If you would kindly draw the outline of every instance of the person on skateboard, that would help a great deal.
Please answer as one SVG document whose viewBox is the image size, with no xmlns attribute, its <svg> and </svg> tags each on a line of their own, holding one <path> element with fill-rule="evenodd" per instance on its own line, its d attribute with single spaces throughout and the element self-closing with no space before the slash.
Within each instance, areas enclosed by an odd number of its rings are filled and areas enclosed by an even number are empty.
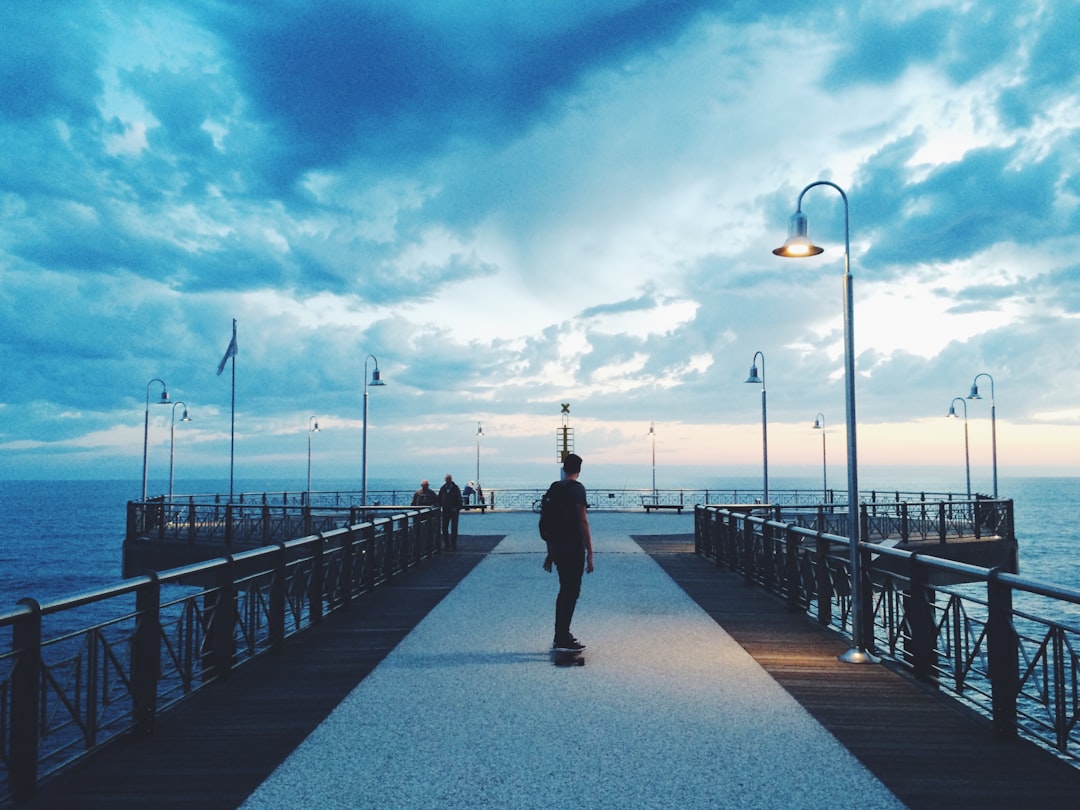
<svg viewBox="0 0 1080 810">
<path fill-rule="evenodd" d="M 582 464 L 581 456 L 571 453 L 564 458 L 562 480 L 557 483 L 555 498 L 559 505 L 559 514 L 564 515 L 557 527 L 555 539 L 547 541 L 548 551 L 543 568 L 549 572 L 555 567 L 558 573 L 560 588 L 556 599 L 553 649 L 559 651 L 578 652 L 586 648 L 570 632 L 571 622 L 580 593 L 583 574 L 594 570 L 593 548 L 587 514 L 586 488 L 578 480 Z"/>
</svg>

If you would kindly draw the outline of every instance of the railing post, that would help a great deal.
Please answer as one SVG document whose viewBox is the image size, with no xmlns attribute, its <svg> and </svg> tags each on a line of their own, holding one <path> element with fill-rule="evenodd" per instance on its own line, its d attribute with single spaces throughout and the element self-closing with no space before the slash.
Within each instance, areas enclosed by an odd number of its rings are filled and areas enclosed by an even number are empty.
<svg viewBox="0 0 1080 810">
<path fill-rule="evenodd" d="M 910 537 L 910 530 L 908 506 L 906 502 L 899 503 L 900 509 L 900 534 L 902 542 L 907 543 Z"/>
<path fill-rule="evenodd" d="M 873 586 L 871 553 L 862 546 L 867 542 L 865 533 L 860 540 L 860 547 L 856 552 L 861 555 L 859 568 L 862 581 L 862 586 L 860 590 L 862 598 L 859 614 L 861 618 L 862 629 L 861 634 L 867 652 L 873 653 L 877 650 L 874 638 Z"/>
<path fill-rule="evenodd" d="M 28 609 L 29 613 L 16 619 L 13 628 L 12 642 L 15 659 L 10 678 L 11 698 L 11 724 L 10 728 L 9 779 L 12 795 L 19 801 L 32 797 L 36 791 L 38 750 L 39 745 L 37 717 L 40 710 L 41 630 L 42 615 L 39 602 L 25 597 L 18 604 Z"/>
<path fill-rule="evenodd" d="M 285 637 L 286 599 L 286 581 L 287 575 L 286 552 L 284 543 L 278 542 L 273 557 L 273 572 L 269 593 L 268 620 L 269 624 L 268 631 L 271 653 L 278 653 L 283 650 Z"/>
<path fill-rule="evenodd" d="M 325 561 L 324 557 L 325 541 L 324 534 L 320 533 L 312 545 L 312 571 L 310 579 L 308 596 L 310 619 L 313 626 L 321 623 L 323 616 L 323 598 L 325 574 Z"/>
<path fill-rule="evenodd" d="M 754 525 L 750 520 L 748 515 L 744 515 L 742 521 L 742 534 L 743 538 L 742 559 L 742 563 L 744 578 L 744 582 L 748 585 L 752 585 L 754 581 L 755 570 L 754 545 Z"/>
<path fill-rule="evenodd" d="M 785 530 L 785 574 L 788 609 L 793 612 L 800 611 L 800 606 L 798 555 L 800 539 L 799 535 L 795 532 L 792 524 L 788 524 Z"/>
<path fill-rule="evenodd" d="M 211 596 L 217 600 L 213 607 L 213 616 L 206 640 L 209 647 L 207 651 L 207 675 L 209 679 L 223 679 L 228 677 L 231 669 L 234 645 L 234 633 L 236 618 L 236 594 L 234 578 L 235 563 L 229 554 L 216 570 L 217 583 L 216 594 Z"/>
<path fill-rule="evenodd" d="M 340 541 L 341 557 L 341 580 L 340 597 L 342 609 L 347 609 L 350 605 L 352 600 L 353 578 L 354 580 L 353 566 L 355 550 L 354 541 L 354 531 L 351 524 L 346 530 Z"/>
<path fill-rule="evenodd" d="M 927 569 L 923 564 L 918 553 L 911 556 L 909 591 L 905 595 L 911 636 L 909 654 L 913 672 L 919 680 L 930 683 L 937 683 L 933 673 L 934 625 L 929 596 Z"/>
<path fill-rule="evenodd" d="M 160 675 L 161 635 L 160 606 L 160 582 L 156 572 L 150 572 L 147 582 L 136 590 L 136 626 L 132 640 L 132 690 L 134 727 L 137 734 L 148 735 L 153 732 L 156 710 L 157 685 Z"/>
<path fill-rule="evenodd" d="M 196 520 L 197 512 L 194 500 L 194 497 L 189 497 L 188 512 L 188 539 L 190 543 L 194 543 L 197 538 L 197 529 Z"/>
<path fill-rule="evenodd" d="M 1000 581 L 1001 569 L 996 567 L 990 570 L 987 581 L 989 610 L 987 635 L 989 660 L 988 668 L 991 681 L 993 724 L 995 735 L 1003 739 L 1014 739 L 1017 735 L 1017 696 L 1019 689 L 1018 639 L 1012 624 L 1012 589 Z M 1064 688 L 1059 683 L 1056 688 Z"/>
<path fill-rule="evenodd" d="M 225 516 L 224 545 L 227 550 L 231 549 L 233 536 L 233 504 L 230 502 L 225 505 Z"/>
<path fill-rule="evenodd" d="M 830 543 L 823 536 L 823 532 L 818 532 L 815 541 L 815 555 L 817 562 L 815 570 L 815 578 L 817 602 L 817 622 L 825 627 L 830 624 L 832 617 L 832 599 L 833 593 L 831 571 L 829 563 L 829 555 Z"/>
<path fill-rule="evenodd" d="M 939 543 L 944 545 L 946 542 L 946 505 L 944 501 L 941 501 L 938 506 Z"/>
<path fill-rule="evenodd" d="M 773 523 L 770 521 L 762 525 L 763 563 L 762 577 L 765 590 L 770 592 L 775 590 L 775 551 L 773 529 Z"/>
</svg>

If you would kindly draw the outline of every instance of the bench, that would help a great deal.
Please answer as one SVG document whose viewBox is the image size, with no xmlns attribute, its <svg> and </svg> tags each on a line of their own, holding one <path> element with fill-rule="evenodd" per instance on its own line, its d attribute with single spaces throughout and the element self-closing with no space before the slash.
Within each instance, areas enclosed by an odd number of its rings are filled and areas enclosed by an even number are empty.
<svg viewBox="0 0 1080 810">
<path fill-rule="evenodd" d="M 680 514 L 684 507 L 682 504 L 642 504 L 647 513 L 654 509 L 657 510 L 674 509 Z"/>
<path fill-rule="evenodd" d="M 675 510 L 680 514 L 684 507 L 683 503 L 659 503 L 655 496 L 647 495 L 641 495 L 641 502 L 644 509 L 648 513 L 655 509 L 658 510 Z"/>
</svg>

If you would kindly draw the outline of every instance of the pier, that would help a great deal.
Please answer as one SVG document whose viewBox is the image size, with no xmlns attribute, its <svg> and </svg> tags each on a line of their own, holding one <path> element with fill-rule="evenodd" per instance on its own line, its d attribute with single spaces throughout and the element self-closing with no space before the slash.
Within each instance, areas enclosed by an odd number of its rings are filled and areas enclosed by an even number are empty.
<svg viewBox="0 0 1080 810">
<path fill-rule="evenodd" d="M 1002 738 L 989 720 L 893 665 L 841 665 L 845 637 L 750 582 L 754 578 L 702 553 L 694 517 L 672 513 L 597 513 L 592 517 L 598 573 L 586 579 L 574 631 L 589 644 L 584 669 L 557 670 L 546 656 L 556 582 L 539 567 L 544 554 L 531 512 L 494 513 L 463 516 L 461 552 L 432 555 L 413 542 L 415 563 L 280 643 L 277 652 L 257 656 L 154 718 L 151 730 L 121 736 L 40 785 L 29 807 L 185 807 L 408 806 L 549 806 L 553 803 L 610 806 L 716 806 L 1023 807 L 1074 807 L 1080 792 L 1080 770 L 1022 737 Z M 569 736 L 559 710 L 576 721 Z"/>
</svg>

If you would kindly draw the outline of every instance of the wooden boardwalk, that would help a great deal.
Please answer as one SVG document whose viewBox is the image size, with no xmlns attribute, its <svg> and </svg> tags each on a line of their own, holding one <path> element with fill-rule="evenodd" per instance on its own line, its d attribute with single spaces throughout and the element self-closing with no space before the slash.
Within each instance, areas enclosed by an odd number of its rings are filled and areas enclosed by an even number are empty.
<svg viewBox="0 0 1080 810">
<path fill-rule="evenodd" d="M 908 806 L 916 810 L 962 810 L 966 808 L 1032 809 L 1080 809 L 1080 770 L 1027 741 L 997 742 L 992 735 L 989 721 L 900 672 L 881 665 L 852 665 L 836 659 L 851 646 L 845 639 L 801 613 L 791 613 L 781 599 L 745 582 L 742 577 L 693 554 L 692 538 L 634 536 L 636 540 L 692 598 L 736 640 L 759 664 Z M 858 797 L 852 796 L 851 807 L 858 807 Z"/>
<path fill-rule="evenodd" d="M 354 602 L 349 610 L 327 616 L 321 624 L 288 640 L 283 654 L 261 656 L 233 672 L 227 681 L 212 685 L 160 716 L 151 737 L 125 737 L 111 743 L 55 781 L 39 787 L 37 797 L 27 807 L 43 810 L 231 810 L 239 806 L 270 773 L 502 538 L 495 536 L 459 537 L 459 551 L 440 554 Z"/>
<path fill-rule="evenodd" d="M 41 789 L 29 808 L 76 810 L 140 808 L 235 808 L 483 557 L 501 539 L 496 536 L 463 536 L 457 553 L 443 554 L 358 601 L 353 608 L 290 640 L 283 654 L 259 658 L 159 718 L 153 737 L 120 739 Z M 842 638 L 800 614 L 789 613 L 783 602 L 693 554 L 690 536 L 634 537 L 677 583 L 815 717 L 912 809 L 1010 808 L 1080 808 L 1080 771 L 1027 742 L 996 743 L 985 720 L 886 666 L 841 664 L 836 657 L 849 646 Z M 357 797 L 358 804 L 376 806 L 378 797 Z M 850 806 L 859 807 L 859 796 L 851 796 Z M 779 779 L 785 763 L 776 762 Z"/>
</svg>

